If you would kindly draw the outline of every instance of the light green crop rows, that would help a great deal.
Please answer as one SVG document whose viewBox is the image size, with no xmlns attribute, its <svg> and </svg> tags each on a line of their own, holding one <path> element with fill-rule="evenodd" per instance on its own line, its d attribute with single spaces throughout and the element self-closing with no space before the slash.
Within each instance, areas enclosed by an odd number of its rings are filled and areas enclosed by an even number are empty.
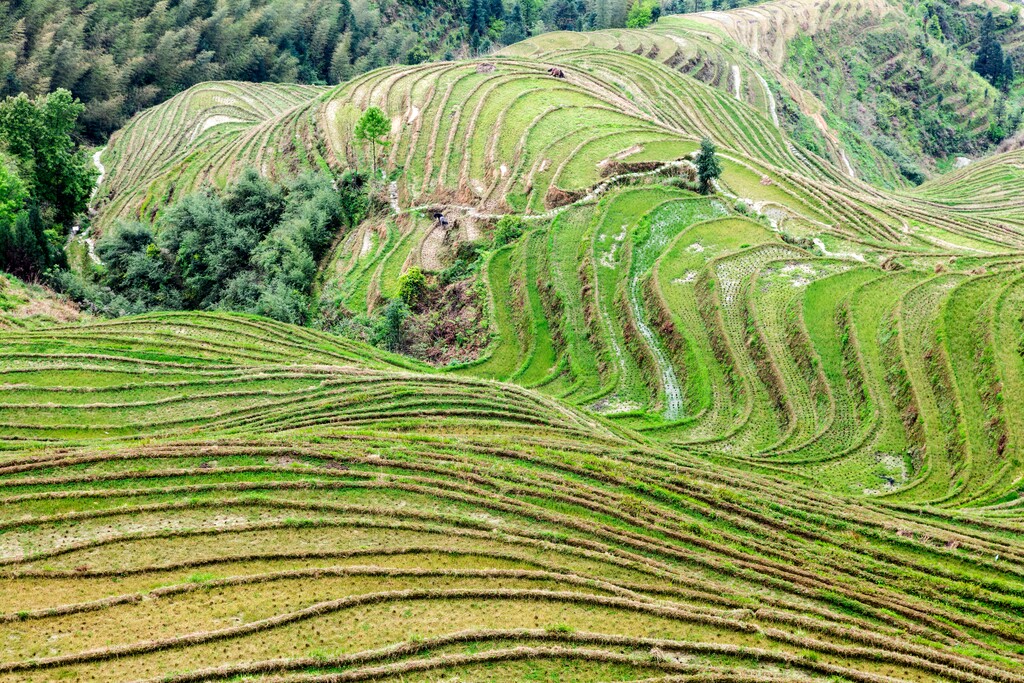
<svg viewBox="0 0 1024 683">
<path fill-rule="evenodd" d="M 7 334 L 0 343 L 0 510 L 0 681 L 233 681 L 446 680 L 1017 681 L 1024 654 L 1020 526 L 1006 510 L 960 515 L 850 499 L 674 450 L 607 421 L 515 385 L 437 374 L 366 347 L 254 318 L 223 315 L 162 314 L 102 323 Z M 733 246 L 729 238 L 761 229 L 735 218 L 710 220 L 663 235 L 658 220 L 693 217 L 710 202 L 666 195 L 651 216 L 648 238 L 690 255 L 693 268 L 716 268 Z M 539 233 L 491 258 L 535 257 L 546 236 Z M 858 270 L 831 275 L 842 292 L 876 283 Z M 843 300 L 838 293 L 817 292 L 814 305 Z M 666 278 L 663 258 L 652 282 Z M 540 354 L 539 340 L 519 347 Z M 706 245 L 707 260 L 687 246 Z M 831 333 L 812 323 L 814 339 Z"/>
</svg>

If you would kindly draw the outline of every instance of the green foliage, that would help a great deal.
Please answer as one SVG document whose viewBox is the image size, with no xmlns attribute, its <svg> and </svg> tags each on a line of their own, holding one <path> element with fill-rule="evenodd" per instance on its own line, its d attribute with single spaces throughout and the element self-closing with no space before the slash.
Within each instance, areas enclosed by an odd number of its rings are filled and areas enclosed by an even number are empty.
<svg viewBox="0 0 1024 683">
<path fill-rule="evenodd" d="M 990 10 L 986 15 L 981 27 L 979 45 L 973 67 L 976 72 L 985 78 L 992 84 L 1007 91 L 1014 81 L 1014 70 L 1012 58 L 1004 55 L 1003 50 L 995 35 L 996 27 L 995 20 Z"/>
<path fill-rule="evenodd" d="M 404 325 L 410 314 L 410 310 L 407 304 L 400 298 L 395 298 L 388 303 L 380 317 L 375 320 L 371 340 L 375 345 L 390 351 L 397 351 L 402 345 L 404 334 Z"/>
<path fill-rule="evenodd" d="M 62 263 L 61 245 L 67 230 L 76 215 L 85 211 L 96 174 L 71 135 L 83 106 L 65 90 L 59 90 L 49 95 L 32 100 L 24 95 L 4 100 L 0 105 L 0 150 L 6 149 L 10 156 L 0 154 L 0 268 L 26 278 L 35 278 L 47 268 Z"/>
<path fill-rule="evenodd" d="M 481 244 L 474 242 L 466 242 L 459 245 L 453 262 L 438 274 L 437 280 L 439 285 L 444 286 L 468 278 L 478 271 L 482 261 Z"/>
<path fill-rule="evenodd" d="M 367 109 L 359 120 L 355 128 L 355 135 L 356 139 L 369 143 L 371 147 L 372 170 L 376 176 L 378 155 L 377 146 L 385 146 L 389 143 L 383 138 L 390 132 L 391 124 L 383 110 L 375 106 Z"/>
<path fill-rule="evenodd" d="M 29 195 L 26 186 L 19 176 L 13 161 L 0 154 L 0 229 L 6 229 L 13 224 L 17 216 L 22 210 Z"/>
<path fill-rule="evenodd" d="M 0 140 L 16 161 L 33 199 L 55 223 L 67 227 L 76 215 L 85 211 L 96 175 L 95 171 L 71 136 L 78 118 L 84 108 L 67 90 L 59 90 L 49 95 L 31 101 L 25 94 L 9 98 L 0 104 Z"/>
<path fill-rule="evenodd" d="M 196 83 L 215 79 L 318 83 L 337 82 L 362 72 L 403 61 L 410 53 L 437 55 L 455 43 L 462 10 L 454 0 L 437 3 L 386 1 L 370 5 L 343 0 L 297 4 L 288 0 L 253 0 L 245 2 L 183 2 L 88 0 L 68 4 L 62 0 L 27 0 L 0 6 L 0 95 L 27 92 L 35 96 L 63 86 L 86 103 L 81 129 L 89 138 L 99 141 L 121 126 L 133 113 L 160 102 Z"/>
<path fill-rule="evenodd" d="M 38 207 L 32 204 L 14 216 L 14 220 L 6 224 L 0 224 L 0 270 L 4 270 L 24 279 L 31 280 L 37 279 L 47 268 L 63 265 L 65 259 L 62 249 L 63 239 L 59 231 L 50 226 L 45 220 Z"/>
<path fill-rule="evenodd" d="M 123 293 L 114 305 L 125 312 L 140 312 L 162 308 L 180 308 L 183 304 L 182 298 L 172 282 L 172 271 L 165 255 L 156 246 L 156 237 L 151 226 L 137 223 L 125 225 L 98 243 L 97 251 L 106 268 L 105 284 L 114 291 Z"/>
<path fill-rule="evenodd" d="M 657 19 L 660 14 L 660 4 L 655 0 L 634 0 L 627 15 L 626 26 L 629 28 L 643 28 L 647 26 Z"/>
<path fill-rule="evenodd" d="M 337 181 L 337 186 L 339 206 L 344 222 L 348 228 L 355 228 L 366 216 L 370 207 L 370 201 L 366 186 L 367 177 L 358 171 L 346 171 Z"/>
<path fill-rule="evenodd" d="M 1008 135 L 1016 129 L 1020 107 L 1012 92 L 1008 98 L 995 96 L 980 73 L 997 87 L 1011 88 L 1014 79 L 1012 58 L 1008 64 L 999 47 L 1000 28 L 1013 22 L 1003 13 L 988 21 L 984 10 L 979 7 L 944 0 L 930 0 L 919 5 L 905 5 L 901 11 L 865 26 L 862 19 L 851 19 L 809 35 L 799 35 L 790 41 L 786 71 L 827 105 L 826 122 L 837 133 L 858 176 L 880 186 L 895 187 L 907 182 L 920 185 L 928 171 L 952 156 L 981 154 L 993 144 L 988 129 L 994 118 Z M 1016 29 L 1004 35 L 1008 47 L 1015 39 Z M 817 153 L 828 155 L 828 149 L 818 146 Z M 794 130 L 793 134 L 800 142 L 801 134 Z"/>
<path fill-rule="evenodd" d="M 701 140 L 701 147 L 695 162 L 697 169 L 700 188 L 701 193 L 707 194 L 713 191 L 713 181 L 720 177 L 722 170 L 717 155 L 715 146 L 708 137 Z"/>
<path fill-rule="evenodd" d="M 304 174 L 284 186 L 271 183 L 249 169 L 220 196 L 208 190 L 187 196 L 162 213 L 155 226 L 125 223 L 103 235 L 96 248 L 106 268 L 99 278 L 100 289 L 62 274 L 57 281 L 64 290 L 114 316 L 158 309 L 212 310 L 223 309 L 248 312 L 299 324 L 306 322 L 310 305 L 310 295 L 318 264 L 338 232 L 350 223 L 343 199 L 348 198 L 349 208 L 365 206 L 365 201 L 355 199 L 358 183 L 342 183 L 347 192 L 336 192 L 328 175 Z"/>
<path fill-rule="evenodd" d="M 524 226 L 524 221 L 520 216 L 512 215 L 504 215 L 497 223 L 494 235 L 494 247 L 500 247 L 517 239 L 523 234 Z"/>
<path fill-rule="evenodd" d="M 427 280 L 421 269 L 417 266 L 413 266 L 405 273 L 400 276 L 398 280 L 398 294 L 400 299 L 408 306 L 415 306 L 421 301 L 427 289 Z"/>
</svg>

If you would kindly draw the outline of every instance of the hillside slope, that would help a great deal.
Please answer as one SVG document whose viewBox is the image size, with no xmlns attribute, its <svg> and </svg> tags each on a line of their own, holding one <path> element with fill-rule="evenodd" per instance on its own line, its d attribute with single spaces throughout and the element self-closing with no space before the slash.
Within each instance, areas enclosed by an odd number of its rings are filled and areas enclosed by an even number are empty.
<svg viewBox="0 0 1024 683">
<path fill-rule="evenodd" d="M 0 343 L 0 493 L 4 533 L 0 548 L 0 680 L 207 681 L 466 680 L 993 681 L 1018 682 L 1024 654 L 1019 506 L 953 513 L 844 498 L 686 455 L 514 385 L 409 372 L 396 357 L 296 328 L 241 316 L 166 314 L 6 335 Z"/>
<path fill-rule="evenodd" d="M 366 164 L 366 148 L 353 137 L 354 122 L 368 106 L 381 106 L 392 121 L 386 165 L 395 180 L 379 190 L 389 211 L 340 236 L 322 271 L 321 304 L 340 316 L 375 315 L 398 293 L 400 275 L 417 265 L 435 281 L 471 244 L 482 266 L 460 276 L 479 313 L 464 320 L 449 309 L 426 312 L 452 318 L 453 334 L 491 340 L 478 359 L 447 368 L 448 373 L 514 382 L 648 433 L 676 450 L 849 495 L 877 495 L 953 508 L 1005 503 L 1018 497 L 1024 472 L 1023 374 L 1020 265 L 1024 255 L 1022 151 L 998 155 L 911 190 L 884 192 L 791 141 L 763 90 L 738 98 L 677 69 L 691 49 L 670 38 L 671 21 L 645 32 L 549 35 L 534 57 L 509 56 L 378 70 L 333 89 L 205 83 L 134 119 L 101 156 L 107 168 L 94 225 L 112 231 L 120 218 L 149 220 L 177 198 L 208 184 L 221 187 L 248 167 L 281 179 L 311 168 L 338 171 Z M 723 171 L 713 198 L 694 195 L 692 153 L 703 135 L 717 141 Z M 491 245 L 492 223 L 506 213 L 522 216 L 527 234 L 500 250 Z M 656 60 L 638 53 L 647 43 L 657 47 Z"/>
<path fill-rule="evenodd" d="M 827 158 L 850 175 L 882 187 L 897 188 L 919 183 L 939 167 L 948 168 L 956 155 L 980 156 L 991 151 L 999 140 L 991 137 L 990 123 L 1012 128 L 1020 120 L 1016 90 L 1007 98 L 970 68 L 980 20 L 968 5 L 936 3 L 908 5 L 883 0 L 856 0 L 852 2 L 819 2 L 812 0 L 783 0 L 732 10 L 666 17 L 645 30 L 609 30 L 578 34 L 554 33 L 539 35 L 504 49 L 502 53 L 539 57 L 567 48 L 589 46 L 632 52 L 664 63 L 753 105 L 808 149 Z M 1002 7 L 1002 23 L 1011 25 L 1000 36 L 1012 53 L 1021 32 L 1008 8 Z M 925 30 L 939 10 L 949 36 Z"/>
<path fill-rule="evenodd" d="M 134 118 L 98 157 L 106 168 L 90 229 L 111 235 L 133 219 L 163 228 L 167 209 L 192 192 L 224 189 L 248 169 L 282 181 L 312 169 L 335 176 L 370 165 L 354 124 L 369 106 L 381 107 L 391 123 L 374 213 L 337 233 L 312 291 L 328 321 L 380 321 L 401 295 L 402 276 L 420 268 L 428 295 L 416 314 L 443 320 L 452 339 L 482 339 L 476 359 L 399 355 L 323 331 L 218 311 L 162 311 L 119 319 L 4 330 L 0 349 L 0 681 L 663 681 L 1024 682 L 1024 150 L 995 155 L 912 188 L 883 190 L 846 166 L 847 140 L 823 115 L 820 154 L 799 140 L 798 96 L 777 58 L 814 17 L 839 28 L 861 5 L 810 6 L 788 1 L 754 10 L 663 21 L 649 30 L 548 34 L 488 58 L 380 69 L 333 88 L 218 82 L 201 84 Z M 695 153 L 705 136 L 716 142 L 721 176 L 699 195 Z M 474 316 L 436 300 L 450 287 L 472 300 Z M 162 259 L 151 229 L 142 243 L 146 267 Z M 898 170 L 881 155 L 877 165 L 896 186 Z"/>
</svg>

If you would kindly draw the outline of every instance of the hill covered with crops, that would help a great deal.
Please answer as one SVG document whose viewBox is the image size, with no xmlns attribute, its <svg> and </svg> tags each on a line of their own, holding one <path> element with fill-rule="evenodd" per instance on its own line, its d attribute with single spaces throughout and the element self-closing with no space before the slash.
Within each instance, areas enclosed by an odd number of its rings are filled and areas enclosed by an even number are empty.
<svg viewBox="0 0 1024 683">
<path fill-rule="evenodd" d="M 735 465 L 724 465 L 517 385 L 439 374 L 362 346 L 260 319 L 206 314 L 159 314 L 15 333 L 3 338 L 0 493 L 3 499 L 1 680 L 24 681 L 651 680 L 1017 681 L 1021 657 L 1019 516 L 1009 504 L 958 510 L 835 494 Z"/>
<path fill-rule="evenodd" d="M 483 58 L 381 68 L 334 87 L 218 82 L 200 84 L 133 118 L 95 158 L 103 171 L 87 236 L 72 239 L 84 272 L 108 269 L 91 243 L 142 223 L 155 241 L 183 197 L 217 195 L 259 175 L 281 183 L 325 173 L 345 192 L 353 171 L 374 167 L 367 215 L 340 228 L 315 265 L 308 327 L 218 310 L 161 310 L 126 317 L 76 316 L 37 290 L 5 282 L 0 296 L 0 681 L 864 681 L 1024 682 L 1024 151 L 1005 151 L 911 187 L 895 162 L 843 126 L 784 63 L 797 34 L 899 11 L 885 4 L 785 2 L 661 20 L 647 28 L 539 35 Z M 376 346 L 352 331 L 384 322 L 404 299 L 417 327 Z M 379 160 L 356 134 L 357 122 L 374 106 L 391 122 Z M 721 174 L 700 188 L 701 143 L 715 145 Z M 132 268 L 174 261 L 153 241 Z"/>
</svg>

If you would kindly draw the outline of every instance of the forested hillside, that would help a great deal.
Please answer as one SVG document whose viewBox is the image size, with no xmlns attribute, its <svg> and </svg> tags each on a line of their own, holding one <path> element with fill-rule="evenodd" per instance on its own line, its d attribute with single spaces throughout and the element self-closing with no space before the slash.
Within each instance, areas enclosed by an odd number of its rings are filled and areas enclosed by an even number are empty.
<svg viewBox="0 0 1024 683">
<path fill-rule="evenodd" d="M 829 105 L 824 113 L 828 122 L 851 147 L 851 160 L 870 178 L 877 178 L 877 172 L 870 160 L 872 147 L 894 163 L 905 180 L 917 184 L 935 173 L 951 169 L 958 157 L 970 158 L 985 154 L 1017 130 L 1021 122 L 1022 95 L 1013 64 L 1021 62 L 1020 39 L 1022 32 L 1017 9 L 1000 11 L 985 6 L 938 1 L 908 4 L 903 12 L 891 12 L 866 21 L 862 18 L 843 20 L 827 31 L 801 32 L 788 46 L 784 71 Z M 1006 43 L 1006 56 L 1000 44 Z"/>
<path fill-rule="evenodd" d="M 20 0 L 0 5 L 0 96 L 24 92 L 34 96 L 64 87 L 87 106 L 80 120 L 80 130 L 90 141 L 101 141 L 134 114 L 202 81 L 221 79 L 333 85 L 365 71 L 391 64 L 415 64 L 431 59 L 449 59 L 482 53 L 548 30 L 583 30 L 651 21 L 652 0 L 367 0 L 257 0 L 238 2 L 227 0 L 85 0 Z M 704 0 L 671 0 L 665 11 L 684 11 L 713 6 Z"/>
</svg>

